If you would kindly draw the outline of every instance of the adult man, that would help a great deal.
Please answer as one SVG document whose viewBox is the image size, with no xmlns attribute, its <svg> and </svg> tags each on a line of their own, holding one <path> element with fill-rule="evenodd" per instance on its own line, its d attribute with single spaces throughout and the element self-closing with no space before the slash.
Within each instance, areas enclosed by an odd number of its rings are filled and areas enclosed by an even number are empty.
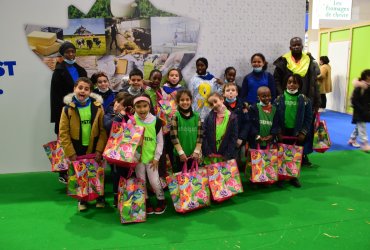
<svg viewBox="0 0 370 250">
<path fill-rule="evenodd" d="M 303 46 L 302 39 L 298 37 L 293 37 L 290 41 L 290 51 L 277 59 L 274 63 L 276 67 L 274 73 L 274 77 L 278 95 L 282 95 L 285 89 L 288 77 L 293 74 L 298 74 L 302 77 L 303 83 L 300 92 L 310 99 L 314 114 L 318 111 L 320 104 L 320 97 L 319 88 L 316 80 L 317 76 L 317 64 L 311 55 L 303 52 Z M 313 144 L 313 125 L 314 121 L 312 121 L 312 127 L 310 133 L 307 134 L 306 142 L 304 148 L 304 152 L 302 164 L 308 166 L 312 165 L 306 155 L 313 152 L 312 146 Z"/>
</svg>

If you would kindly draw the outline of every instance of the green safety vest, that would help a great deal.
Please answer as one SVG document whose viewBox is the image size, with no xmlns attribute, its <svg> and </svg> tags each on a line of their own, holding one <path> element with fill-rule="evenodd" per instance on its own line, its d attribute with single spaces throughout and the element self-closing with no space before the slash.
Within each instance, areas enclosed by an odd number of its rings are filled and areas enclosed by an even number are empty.
<svg viewBox="0 0 370 250">
<path fill-rule="evenodd" d="M 179 142 L 187 157 L 188 156 L 189 156 L 193 153 L 196 146 L 197 139 L 198 135 L 198 128 L 199 114 L 195 112 L 194 111 L 192 117 L 188 119 L 184 119 L 178 111 L 175 114 L 177 118 L 177 122 L 178 136 Z M 176 149 L 174 149 L 174 154 L 178 156 L 178 153 Z"/>
<path fill-rule="evenodd" d="M 285 105 L 285 127 L 288 128 L 295 128 L 296 122 L 296 118 L 298 107 L 298 95 L 292 95 L 284 91 Z"/>
<path fill-rule="evenodd" d="M 217 125 L 216 123 L 216 146 L 217 152 L 221 144 L 222 140 L 223 137 L 226 131 L 230 115 L 225 114 L 224 118 L 221 124 Z M 227 111 L 224 112 L 228 113 Z"/>
<path fill-rule="evenodd" d="M 84 146 L 88 146 L 90 141 L 91 129 L 91 102 L 88 106 L 82 107 L 78 107 L 78 111 L 80 116 L 81 128 L 82 132 L 81 130 L 82 145 Z"/>
<path fill-rule="evenodd" d="M 145 128 L 144 133 L 144 137 L 142 147 L 141 162 L 145 164 L 149 163 L 154 159 L 157 142 L 156 126 L 156 119 L 152 120 L 154 121 L 150 123 L 145 123 L 141 121 L 137 115 L 135 114 L 134 119 L 135 117 L 136 124 Z"/>
<path fill-rule="evenodd" d="M 259 119 L 260 129 L 259 134 L 261 137 L 265 137 L 269 135 L 270 135 L 271 128 L 272 126 L 273 120 L 276 110 L 275 106 L 272 106 L 272 108 L 271 113 L 267 113 L 263 111 L 262 106 L 259 104 L 257 104 L 257 106 L 259 113 Z M 266 146 L 266 142 L 262 142 L 261 144 L 262 146 Z"/>
</svg>

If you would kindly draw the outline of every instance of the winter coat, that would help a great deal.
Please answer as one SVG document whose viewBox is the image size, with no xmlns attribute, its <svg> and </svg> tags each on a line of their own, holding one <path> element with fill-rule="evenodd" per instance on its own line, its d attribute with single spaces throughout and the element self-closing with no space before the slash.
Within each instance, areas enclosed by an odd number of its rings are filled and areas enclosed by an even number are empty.
<svg viewBox="0 0 370 250">
<path fill-rule="evenodd" d="M 332 92 L 332 87 L 331 70 L 331 66 L 328 64 L 323 64 L 320 68 L 320 75 L 317 77 L 319 85 L 320 85 L 320 94 L 324 94 Z"/>
<path fill-rule="evenodd" d="M 227 160 L 231 159 L 235 159 L 237 153 L 236 144 L 238 137 L 238 128 L 237 115 L 231 112 L 225 133 L 218 151 L 217 152 L 216 145 L 216 113 L 212 110 L 208 115 L 205 120 L 203 124 L 203 135 L 202 152 L 204 156 L 208 156 L 212 154 L 218 154 L 223 156 Z"/>
<path fill-rule="evenodd" d="M 64 105 L 63 98 L 70 93 L 73 92 L 74 86 L 74 82 L 67 68 L 67 63 L 63 61 L 64 62 L 56 64 L 55 70 L 52 76 L 50 93 L 51 121 L 53 123 L 55 123 L 55 133 L 58 134 L 59 122 L 61 115 L 62 109 Z M 73 65 L 77 70 L 79 77 L 87 77 L 87 73 L 85 69 L 78 65 L 79 64 L 74 63 Z"/>
<path fill-rule="evenodd" d="M 79 112 L 73 99 L 74 94 L 72 93 L 64 97 L 64 101 L 66 105 L 63 109 L 61 116 L 60 123 L 59 137 L 63 148 L 65 152 L 66 157 L 70 157 L 76 154 L 80 156 L 83 151 L 81 128 L 81 124 Z M 107 134 L 104 128 L 103 124 L 103 120 L 104 112 L 102 104 L 103 100 L 101 96 L 100 96 L 91 92 L 90 96 L 91 100 L 91 131 L 89 144 L 87 148 L 86 154 L 93 153 L 97 151 L 103 153 L 107 140 Z"/>
<path fill-rule="evenodd" d="M 296 124 L 294 130 L 294 136 L 298 136 L 300 132 L 305 135 L 306 135 L 310 132 L 310 128 L 312 123 L 313 115 L 310 99 L 308 99 L 304 94 L 298 94 L 298 107 L 296 117 Z M 285 98 L 283 93 L 282 95 L 278 96 L 276 100 L 275 99 L 276 112 L 275 116 L 277 116 L 278 122 L 278 133 L 282 133 L 284 136 L 285 122 Z"/>
<path fill-rule="evenodd" d="M 352 106 L 353 108 L 353 112 L 352 123 L 363 122 L 370 122 L 370 86 L 366 87 L 368 88 L 356 87 L 354 90 L 351 99 Z"/>
</svg>

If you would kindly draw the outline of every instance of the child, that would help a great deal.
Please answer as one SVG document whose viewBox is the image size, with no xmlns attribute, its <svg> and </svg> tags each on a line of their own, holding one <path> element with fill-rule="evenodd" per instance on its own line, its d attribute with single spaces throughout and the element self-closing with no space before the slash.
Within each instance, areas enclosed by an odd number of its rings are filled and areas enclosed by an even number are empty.
<svg viewBox="0 0 370 250">
<path fill-rule="evenodd" d="M 235 68 L 230 66 L 225 69 L 224 78 L 225 76 L 225 83 L 235 83 L 236 75 L 236 70 Z"/>
<path fill-rule="evenodd" d="M 213 92 L 217 92 L 222 93 L 222 85 L 217 83 L 217 79 L 211 74 L 207 72 L 208 64 L 208 60 L 204 57 L 196 59 L 196 64 L 197 74 L 193 76 L 188 85 L 188 88 L 191 92 L 194 99 L 192 106 L 193 111 L 199 112 L 202 122 L 208 114 L 210 112 L 211 108 L 207 101 L 209 96 Z"/>
<path fill-rule="evenodd" d="M 292 74 L 294 75 L 288 76 L 287 82 L 286 89 L 282 95 L 278 96 L 275 101 L 276 109 L 278 120 L 279 127 L 278 132 L 279 141 L 283 141 L 282 136 L 292 136 L 297 137 L 297 145 L 303 146 L 306 140 L 306 136 L 309 132 L 313 117 L 311 103 L 309 99 L 304 95 L 299 92 L 299 89 L 302 84 L 302 80 L 301 76 L 297 74 Z M 301 187 L 300 181 L 296 178 L 290 179 L 290 183 L 297 188 Z M 278 186 L 281 187 L 282 186 L 282 182 L 278 180 Z M 289 141 L 285 140 L 285 143 L 295 143 L 291 141 Z"/>
<path fill-rule="evenodd" d="M 190 166 L 193 160 L 197 161 L 199 160 L 202 143 L 202 125 L 198 112 L 193 112 L 191 107 L 192 101 L 192 96 L 189 90 L 183 89 L 185 90 L 179 90 L 176 95 L 177 111 L 172 119 L 170 135 L 174 148 L 175 161 L 175 165 L 173 165 L 173 172 L 180 172 L 184 162 L 191 160 L 188 163 L 188 167 Z"/>
<path fill-rule="evenodd" d="M 243 103 L 241 99 L 238 98 L 238 89 L 235 83 L 233 82 L 228 82 L 223 85 L 223 90 L 224 104 L 227 108 L 229 111 L 233 112 L 237 115 L 238 123 L 238 127 L 239 129 L 238 134 L 237 147 L 240 147 L 244 139 L 245 140 L 246 140 L 249 132 L 249 119 L 248 112 Z"/>
<path fill-rule="evenodd" d="M 106 113 L 108 108 L 113 102 L 115 97 L 115 93 L 109 88 L 109 81 L 107 75 L 103 72 L 98 72 L 96 73 L 95 73 L 91 76 L 91 80 L 94 85 L 96 85 L 96 88 L 92 92 L 98 94 L 103 97 L 103 104 L 104 110 Z"/>
<path fill-rule="evenodd" d="M 361 144 L 361 149 L 366 152 L 370 152 L 370 146 L 368 142 L 368 138 L 366 128 L 366 122 L 370 122 L 370 101 L 369 103 L 370 97 L 370 69 L 366 69 L 361 73 L 361 77 L 355 83 L 355 88 L 353 92 L 351 100 L 353 109 L 352 123 L 356 124 L 355 128 L 351 135 L 350 139 L 348 143 L 355 147 L 356 140 L 358 136 L 362 145 Z"/>
<path fill-rule="evenodd" d="M 129 74 L 129 85 L 127 85 L 120 90 L 120 92 L 126 92 L 130 94 L 135 97 L 140 95 L 144 92 L 143 85 L 144 84 L 143 79 L 143 75 L 142 71 L 136 68 L 134 68 Z"/>
<path fill-rule="evenodd" d="M 154 209 L 147 195 L 146 198 L 146 214 L 162 214 L 166 208 L 164 193 L 160 181 L 158 171 L 158 163 L 163 150 L 163 143 L 162 124 L 160 120 L 150 113 L 150 99 L 148 95 L 142 93 L 142 95 L 135 97 L 133 102 L 135 111 L 134 119 L 137 125 L 145 127 L 144 138 L 141 148 L 141 153 L 140 162 L 136 167 L 135 171 L 137 177 L 145 181 L 147 176 L 152 187 L 156 195 L 157 201 L 157 205 Z"/>
<path fill-rule="evenodd" d="M 69 94 L 64 98 L 65 106 L 62 111 L 60 123 L 59 137 L 66 156 L 72 161 L 76 160 L 77 156 L 95 153 L 96 155 L 95 159 L 99 163 L 102 159 L 102 155 L 107 139 L 107 135 L 103 125 L 103 121 L 104 111 L 102 105 L 103 100 L 99 95 L 92 93 L 93 84 L 89 78 L 85 77 L 77 78 L 74 88 L 74 93 Z M 105 201 L 103 195 L 97 199 L 96 207 L 105 207 Z M 79 211 L 83 211 L 87 209 L 87 202 L 81 200 L 78 204 Z"/>
<path fill-rule="evenodd" d="M 156 69 L 155 69 L 150 72 L 148 86 L 146 87 L 145 92 L 150 98 L 153 106 L 157 104 L 157 98 L 159 101 L 160 90 L 160 86 L 162 79 L 162 74 L 160 70 Z M 156 108 L 155 110 L 154 108 L 154 114 L 158 113 L 157 112 Z"/>
<path fill-rule="evenodd" d="M 224 99 L 221 94 L 215 92 L 211 93 L 207 100 L 212 110 L 207 116 L 204 122 L 203 127 L 203 135 L 202 152 L 205 157 L 206 155 L 205 163 L 209 164 L 211 158 L 216 157 L 220 158 L 221 161 L 226 160 L 235 159 L 237 153 L 236 146 L 238 135 L 238 128 L 237 115 L 229 111 L 223 103 Z"/>
<path fill-rule="evenodd" d="M 180 70 L 175 68 L 173 68 L 169 70 L 167 74 L 167 81 L 163 86 L 161 89 L 161 91 L 163 98 L 164 99 L 168 100 L 169 99 L 175 99 L 176 95 L 176 92 L 184 88 L 180 85 L 180 83 L 183 77 Z"/>
<path fill-rule="evenodd" d="M 266 86 L 270 89 L 272 97 L 272 101 L 276 98 L 275 90 L 276 88 L 274 79 L 272 75 L 268 72 L 266 72 L 267 67 L 267 63 L 263 54 L 259 53 L 255 53 L 251 58 L 251 64 L 253 68 L 253 71 L 247 75 L 245 77 L 242 84 L 242 88 L 240 96 L 243 100 L 243 101 L 248 103 L 248 104 L 252 105 L 258 102 L 257 95 L 257 89 L 261 86 Z"/>
<path fill-rule="evenodd" d="M 123 92 L 119 92 L 116 96 L 114 101 L 114 105 L 109 107 L 107 112 L 104 116 L 104 126 L 109 136 L 111 129 L 113 121 L 120 122 L 120 123 L 129 121 L 129 115 L 132 108 L 132 97 L 130 94 Z M 113 163 L 112 168 L 113 187 L 114 201 L 113 206 L 117 208 L 118 196 L 118 188 L 119 180 L 121 176 L 125 178 L 128 176 L 128 169 L 126 168 L 117 166 Z"/>
<path fill-rule="evenodd" d="M 269 88 L 264 86 L 258 88 L 257 92 L 260 102 L 251 106 L 249 113 L 251 122 L 251 135 L 250 148 L 256 148 L 258 143 L 263 149 L 278 135 L 278 116 L 275 115 L 276 111 L 276 107 L 271 104 L 271 92 Z"/>
</svg>

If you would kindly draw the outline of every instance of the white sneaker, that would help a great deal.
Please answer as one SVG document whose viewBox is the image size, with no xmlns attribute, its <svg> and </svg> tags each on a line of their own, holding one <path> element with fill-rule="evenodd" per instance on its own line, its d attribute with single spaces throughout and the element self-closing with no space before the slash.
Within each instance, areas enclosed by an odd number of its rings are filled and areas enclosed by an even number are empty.
<svg viewBox="0 0 370 250">
<path fill-rule="evenodd" d="M 353 147 L 358 148 L 362 146 L 354 139 L 350 139 L 348 142 L 348 144 L 352 146 Z"/>
</svg>

